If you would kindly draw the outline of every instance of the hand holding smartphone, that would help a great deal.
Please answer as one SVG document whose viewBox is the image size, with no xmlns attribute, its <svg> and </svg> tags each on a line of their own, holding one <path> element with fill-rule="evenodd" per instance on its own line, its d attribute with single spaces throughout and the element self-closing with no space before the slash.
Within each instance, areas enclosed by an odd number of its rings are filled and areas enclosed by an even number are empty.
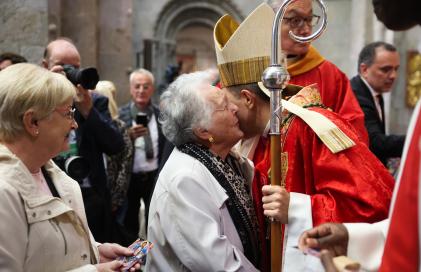
<svg viewBox="0 0 421 272">
<path fill-rule="evenodd" d="M 138 112 L 140 113 L 137 113 L 136 118 L 136 124 L 140 125 L 144 125 L 142 126 L 147 127 L 148 121 L 148 116 L 146 114 L 142 113 Z"/>
<path fill-rule="evenodd" d="M 153 245 L 152 243 L 146 240 L 142 240 L 138 239 L 136 241 L 131 244 L 128 248 L 132 250 L 134 252 L 132 256 L 121 256 L 116 259 L 124 262 L 123 263 L 122 271 L 129 271 L 131 267 L 132 267 L 138 263 L 143 264 L 141 265 L 145 264 L 146 257 L 149 251 L 152 249 Z"/>
</svg>

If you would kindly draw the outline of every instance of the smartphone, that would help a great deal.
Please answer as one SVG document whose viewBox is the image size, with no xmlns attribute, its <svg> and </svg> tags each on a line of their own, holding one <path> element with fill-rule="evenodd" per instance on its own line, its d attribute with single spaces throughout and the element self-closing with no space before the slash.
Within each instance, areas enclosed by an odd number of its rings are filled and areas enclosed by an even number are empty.
<svg viewBox="0 0 421 272">
<path fill-rule="evenodd" d="M 148 123 L 148 117 L 147 115 L 142 113 L 138 113 L 136 116 L 136 124 L 140 125 L 144 125 L 142 126 L 146 127 Z"/>
<path fill-rule="evenodd" d="M 136 241 L 131 244 L 128 248 L 132 250 L 135 254 L 132 256 L 122 256 L 117 258 L 117 260 L 119 260 L 123 261 L 123 264 L 122 271 L 129 271 L 129 269 L 138 263 L 142 265 L 146 264 L 145 263 L 146 257 L 149 251 L 152 249 L 153 245 L 152 243 L 146 240 L 142 240 L 138 239 Z"/>
</svg>

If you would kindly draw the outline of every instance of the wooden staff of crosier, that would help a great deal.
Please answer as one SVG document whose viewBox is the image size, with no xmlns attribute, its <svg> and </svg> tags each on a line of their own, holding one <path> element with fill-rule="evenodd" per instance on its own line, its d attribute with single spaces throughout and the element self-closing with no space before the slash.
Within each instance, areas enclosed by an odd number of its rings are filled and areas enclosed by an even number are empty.
<svg viewBox="0 0 421 272">
<path fill-rule="evenodd" d="M 298 0 L 285 0 L 280 7 L 277 12 L 274 20 L 272 34 L 271 64 L 264 72 L 262 76 L 262 81 L 264 86 L 271 91 L 270 101 L 271 111 L 270 129 L 271 159 L 271 184 L 284 186 L 282 179 L 281 140 L 282 110 L 282 91 L 286 86 L 290 78 L 288 73 L 283 64 L 278 62 L 278 39 L 279 27 L 285 14 L 288 5 L 293 2 Z M 281 222 L 271 221 L 271 272 L 279 272 L 282 268 L 282 226 Z M 306 37 L 302 37 L 295 35 L 292 31 L 288 32 L 291 38 L 299 42 L 310 42 L 318 38 L 326 28 L 327 22 L 326 8 L 322 0 L 315 0 L 319 5 L 322 12 L 322 20 L 320 28 L 310 36 Z"/>
</svg>

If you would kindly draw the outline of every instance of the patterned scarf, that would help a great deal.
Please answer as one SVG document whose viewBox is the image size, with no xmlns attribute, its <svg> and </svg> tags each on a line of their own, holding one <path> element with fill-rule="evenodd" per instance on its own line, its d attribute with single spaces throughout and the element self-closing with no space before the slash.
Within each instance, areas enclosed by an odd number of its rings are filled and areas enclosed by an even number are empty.
<svg viewBox="0 0 421 272">
<path fill-rule="evenodd" d="M 245 256 L 257 267 L 259 267 L 259 257 L 258 230 L 257 219 L 251 197 L 249 193 L 250 189 L 245 179 L 241 174 L 235 158 L 228 154 L 226 161 L 212 154 L 206 147 L 191 143 L 187 143 L 177 147 L 180 151 L 200 161 L 211 173 L 214 177 L 225 190 L 228 196 L 226 203 L 229 212 L 238 233 L 244 249 Z"/>
</svg>

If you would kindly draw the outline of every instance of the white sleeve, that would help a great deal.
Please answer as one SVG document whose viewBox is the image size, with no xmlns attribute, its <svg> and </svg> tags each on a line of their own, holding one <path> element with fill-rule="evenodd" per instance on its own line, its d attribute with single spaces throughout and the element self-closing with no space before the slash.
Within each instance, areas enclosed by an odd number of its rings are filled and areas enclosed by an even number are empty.
<svg viewBox="0 0 421 272">
<path fill-rule="evenodd" d="M 361 264 L 363 268 L 369 271 L 377 271 L 380 265 L 389 223 L 389 218 L 374 224 L 364 223 L 348 223 L 344 224 L 348 231 L 349 235 L 348 249 L 347 254 L 348 256 Z"/>
<path fill-rule="evenodd" d="M 296 249 L 300 235 L 306 230 L 313 228 L 312 215 L 311 199 L 309 195 L 291 192 L 290 195 L 290 200 L 288 212 L 288 223 L 285 228 L 285 236 L 284 241 L 286 241 L 284 260 L 284 272 L 295 271 L 324 271 L 319 259 L 309 255 L 304 255 L 301 251 Z"/>
<path fill-rule="evenodd" d="M 176 253 L 179 258 L 188 269 L 192 271 L 258 271 L 239 249 L 232 244 L 225 234 L 221 233 L 221 229 L 220 224 L 222 219 L 221 212 L 226 203 L 215 198 L 206 187 L 208 183 L 202 178 L 182 175 L 175 178 L 171 183 L 171 188 L 169 192 L 167 204 L 170 212 L 166 213 L 169 218 L 161 218 L 165 234 L 170 244 L 177 248 Z"/>
</svg>

